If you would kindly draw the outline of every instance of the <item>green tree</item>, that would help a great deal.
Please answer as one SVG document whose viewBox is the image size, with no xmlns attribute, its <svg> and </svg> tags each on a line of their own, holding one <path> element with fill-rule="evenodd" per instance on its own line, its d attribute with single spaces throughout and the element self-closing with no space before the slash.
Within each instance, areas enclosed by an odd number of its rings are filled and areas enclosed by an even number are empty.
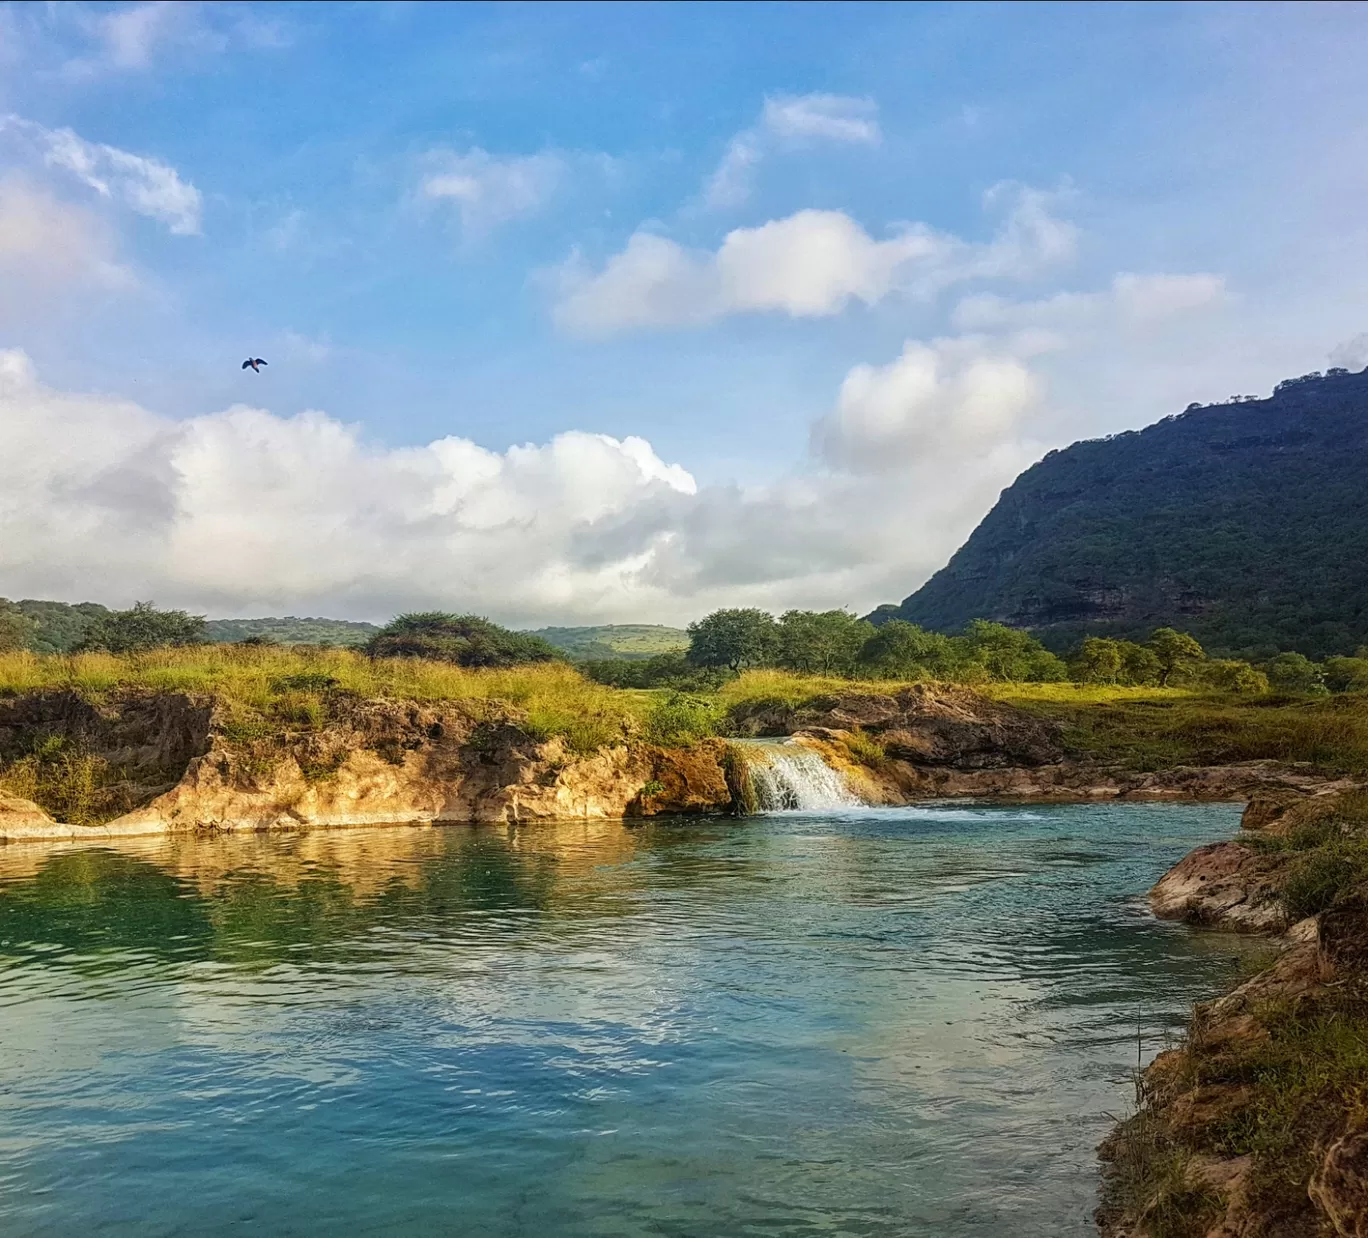
<svg viewBox="0 0 1368 1238">
<path fill-rule="evenodd" d="M 778 660 L 780 665 L 793 670 L 826 674 L 848 674 L 852 669 L 865 643 L 875 632 L 873 625 L 844 610 L 834 610 L 822 612 L 791 610 L 784 613 L 778 621 L 779 647 Z"/>
<path fill-rule="evenodd" d="M 450 614 L 441 611 L 400 614 L 367 642 L 366 651 L 373 657 L 412 657 L 451 662 L 466 667 L 502 667 L 525 663 L 557 661 L 561 654 L 545 640 L 529 633 L 513 631 L 479 616 Z"/>
<path fill-rule="evenodd" d="M 1323 665 L 1325 686 L 1332 692 L 1359 692 L 1368 691 L 1368 655 L 1368 650 L 1360 650 L 1357 657 L 1334 657 L 1326 659 Z"/>
<path fill-rule="evenodd" d="M 1120 643 L 1111 639 L 1091 637 L 1083 640 L 1073 667 L 1074 676 L 1079 682 L 1115 684 L 1122 671 L 1124 660 Z"/>
<path fill-rule="evenodd" d="M 1122 656 L 1121 681 L 1129 685 L 1146 686 L 1159 683 L 1162 672 L 1162 668 L 1158 658 L 1152 650 L 1143 645 L 1130 641 L 1117 641 Z"/>
<path fill-rule="evenodd" d="M 1197 641 L 1187 633 L 1181 633 L 1170 627 L 1153 630 L 1148 647 L 1157 659 L 1160 667 L 1159 684 L 1168 687 L 1174 675 L 1187 673 L 1195 663 L 1205 658 L 1205 652 Z"/>
<path fill-rule="evenodd" d="M 1204 684 L 1218 691 L 1247 695 L 1253 695 L 1268 692 L 1269 680 L 1266 674 L 1244 660 L 1207 660 L 1202 667 L 1202 680 Z"/>
<path fill-rule="evenodd" d="M 994 680 L 1017 682 L 1057 682 L 1069 679 L 1068 669 L 1061 659 L 1047 650 L 1028 633 L 995 622 L 979 619 L 970 622 L 966 627 L 963 639 L 969 660 L 980 663 Z"/>
<path fill-rule="evenodd" d="M 946 679 L 955 677 L 959 662 L 952 639 L 943 634 L 928 631 L 917 625 L 896 619 L 883 622 L 867 640 L 860 651 L 858 662 L 865 671 L 878 677 L 914 680 L 932 678 Z"/>
<path fill-rule="evenodd" d="M 735 672 L 747 668 L 772 664 L 778 653 L 780 644 L 778 626 L 771 615 L 759 609 L 745 608 L 741 609 L 720 609 L 702 619 L 689 624 L 687 629 L 690 641 L 687 657 L 692 666 L 725 667 Z"/>
<path fill-rule="evenodd" d="M 1269 683 L 1278 691 L 1301 695 L 1323 695 L 1327 692 L 1322 669 L 1302 654 L 1293 652 L 1286 652 L 1278 655 L 1269 661 L 1265 668 Z"/>
<path fill-rule="evenodd" d="M 128 610 L 109 612 L 92 619 L 76 650 L 101 650 L 113 653 L 127 653 L 144 651 L 160 647 L 198 644 L 204 640 L 205 616 L 190 615 L 185 610 L 160 610 L 149 601 L 137 602 Z"/>
<path fill-rule="evenodd" d="M 38 625 L 4 599 L 0 599 L 0 652 L 4 652 L 28 648 Z"/>
</svg>

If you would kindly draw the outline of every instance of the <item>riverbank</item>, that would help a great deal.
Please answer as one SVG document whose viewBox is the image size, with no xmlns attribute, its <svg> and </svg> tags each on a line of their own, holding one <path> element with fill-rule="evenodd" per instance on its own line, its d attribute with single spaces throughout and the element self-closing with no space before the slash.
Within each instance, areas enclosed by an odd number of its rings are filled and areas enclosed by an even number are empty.
<svg viewBox="0 0 1368 1238">
<path fill-rule="evenodd" d="M 291 829 L 379 824 L 744 813 L 755 801 L 738 738 L 786 738 L 815 754 L 866 804 L 903 804 L 935 798 L 1245 800 L 1256 794 L 1323 791 L 1368 766 L 1368 730 L 1360 703 L 1214 701 L 1169 690 L 1078 689 L 1065 685 L 993 685 L 984 691 L 943 684 L 862 683 L 761 672 L 740 676 L 711 695 L 621 690 L 594 684 L 565 663 L 480 672 L 417 659 L 368 659 L 350 651 L 209 646 L 118 658 L 100 654 L 71 657 L 0 655 L 0 839 L 85 838 L 198 830 Z"/>
<path fill-rule="evenodd" d="M 1312 796 L 1262 796 L 1250 802 L 1242 838 L 1200 847 L 1174 866 L 1150 892 L 1155 914 L 1196 924 L 1270 936 L 1268 964 L 1217 1000 L 1197 1005 L 1182 1043 L 1158 1056 L 1139 1078 L 1137 1113 L 1117 1128 L 1102 1147 L 1105 1185 L 1097 1222 L 1106 1238 L 1266 1238 L 1368 1233 L 1368 791 L 1359 788 Z"/>
</svg>

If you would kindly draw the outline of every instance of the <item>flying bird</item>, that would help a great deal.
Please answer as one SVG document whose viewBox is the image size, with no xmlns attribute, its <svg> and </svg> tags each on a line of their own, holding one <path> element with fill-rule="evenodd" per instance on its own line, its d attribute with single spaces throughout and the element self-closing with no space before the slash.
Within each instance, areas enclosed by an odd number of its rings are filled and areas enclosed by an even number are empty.
<svg viewBox="0 0 1368 1238">
<path fill-rule="evenodd" d="M 260 367 L 269 364 L 263 359 L 258 357 L 256 358 L 249 358 L 242 363 L 242 369 L 245 370 L 250 367 L 253 371 L 259 373 Z"/>
</svg>

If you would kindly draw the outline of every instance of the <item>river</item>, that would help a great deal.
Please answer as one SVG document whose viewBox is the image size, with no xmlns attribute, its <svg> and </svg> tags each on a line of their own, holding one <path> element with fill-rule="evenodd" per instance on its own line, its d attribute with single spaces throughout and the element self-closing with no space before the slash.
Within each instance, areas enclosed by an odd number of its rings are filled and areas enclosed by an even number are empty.
<svg viewBox="0 0 1368 1238">
<path fill-rule="evenodd" d="M 1235 831 L 1236 807 L 1115 804 L 1021 807 L 960 804 L 903 809 L 778 813 L 744 820 L 377 829 L 121 843 L 116 849 L 0 849 L 0 1233 L 19 1235 L 477 1235 L 498 1238 L 755 1235 L 1080 1236 L 1092 1233 L 1097 1142 L 1130 1101 L 1133 1069 L 1229 976 L 1240 942 L 1151 920 L 1142 893 L 1185 850 Z"/>
</svg>

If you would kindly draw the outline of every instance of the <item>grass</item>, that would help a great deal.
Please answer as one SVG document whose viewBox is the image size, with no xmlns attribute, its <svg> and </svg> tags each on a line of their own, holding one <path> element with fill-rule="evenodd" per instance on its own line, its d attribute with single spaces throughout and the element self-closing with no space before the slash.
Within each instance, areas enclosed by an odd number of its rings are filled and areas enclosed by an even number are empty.
<svg viewBox="0 0 1368 1238">
<path fill-rule="evenodd" d="M 1321 947 L 1334 966 L 1315 987 L 1268 994 L 1243 1012 L 1253 1021 L 1243 1031 L 1211 1028 L 1206 1013 L 1197 1016 L 1176 1066 L 1156 1082 L 1158 1093 L 1107 1142 L 1106 1211 L 1133 1219 L 1145 1217 L 1147 1232 L 1181 1238 L 1206 1232 L 1210 1208 L 1194 1197 L 1184 1168 L 1197 1153 L 1253 1158 L 1245 1194 L 1257 1216 L 1279 1219 L 1278 1233 L 1319 1233 L 1306 1188 L 1328 1144 L 1368 1115 L 1368 919 L 1362 895 L 1368 891 L 1368 792 L 1356 791 L 1301 801 L 1255 841 L 1259 849 L 1287 857 L 1277 881 L 1294 918 L 1328 912 Z M 1223 1095 L 1227 1100 L 1197 1125 L 1184 1118 L 1181 1097 Z M 1184 1216 L 1196 1207 L 1204 1223 L 1185 1229 Z"/>
</svg>

